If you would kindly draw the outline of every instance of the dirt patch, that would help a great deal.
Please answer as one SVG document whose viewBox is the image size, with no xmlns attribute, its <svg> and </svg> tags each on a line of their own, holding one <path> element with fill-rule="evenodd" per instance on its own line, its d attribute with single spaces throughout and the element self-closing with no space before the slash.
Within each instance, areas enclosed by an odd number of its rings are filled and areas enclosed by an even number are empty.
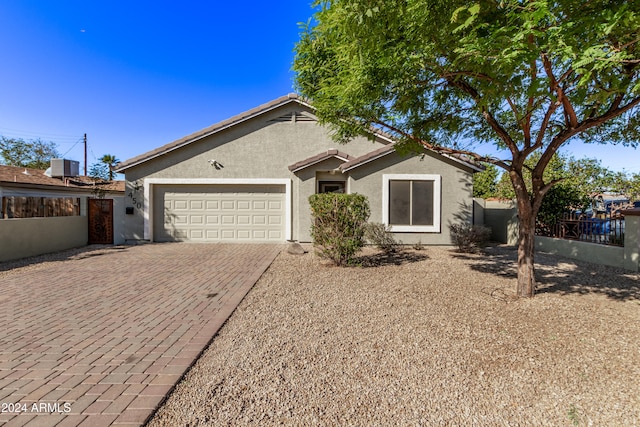
<svg viewBox="0 0 640 427">
<path fill-rule="evenodd" d="M 302 256 L 282 253 L 243 301 L 204 354 L 157 413 L 149 425 L 503 425 L 635 425 L 640 417 L 640 275 L 554 256 L 537 255 L 539 290 L 534 299 L 515 299 L 515 250 L 498 246 L 482 254 L 462 255 L 445 248 L 427 248 L 422 251 L 409 250 L 389 257 L 368 248 L 355 267 L 335 268 L 310 252 Z"/>
</svg>

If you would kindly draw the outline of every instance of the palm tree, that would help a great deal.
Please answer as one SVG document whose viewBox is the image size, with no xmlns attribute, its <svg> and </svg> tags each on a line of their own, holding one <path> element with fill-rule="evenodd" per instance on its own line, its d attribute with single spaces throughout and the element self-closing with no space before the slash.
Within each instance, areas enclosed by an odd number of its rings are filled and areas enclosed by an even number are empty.
<svg viewBox="0 0 640 427">
<path fill-rule="evenodd" d="M 119 161 L 114 155 L 106 154 L 99 159 L 99 161 L 108 166 L 109 170 L 109 181 L 113 180 L 115 176 L 115 172 L 113 170 L 115 166 Z"/>
</svg>

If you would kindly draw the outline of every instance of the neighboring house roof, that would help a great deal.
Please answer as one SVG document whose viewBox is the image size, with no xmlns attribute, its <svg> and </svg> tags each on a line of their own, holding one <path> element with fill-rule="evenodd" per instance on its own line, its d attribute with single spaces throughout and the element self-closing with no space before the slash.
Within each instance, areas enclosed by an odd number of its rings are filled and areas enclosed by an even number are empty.
<svg viewBox="0 0 640 427">
<path fill-rule="evenodd" d="M 313 105 L 294 93 L 286 95 L 242 113 L 223 121 L 162 146 L 117 164 L 114 170 L 120 172 L 170 152 L 219 132 L 272 110 L 293 102 L 298 103 L 312 109 Z M 322 153 L 289 166 L 289 170 L 294 172 L 331 157 L 342 157 L 345 163 L 339 168 L 344 172 L 381 157 L 394 152 L 394 142 L 393 137 L 379 130 L 372 129 L 373 134 L 377 137 L 380 142 L 387 145 L 364 155 L 356 159 L 336 150 L 336 154 Z M 452 155 L 436 153 L 477 171 L 481 171 L 483 169 L 471 160 Z"/>
<path fill-rule="evenodd" d="M 45 170 L 12 166 L 0 165 L 0 185 L 9 185 L 13 187 L 46 188 L 58 190 L 77 190 L 91 192 L 97 185 L 109 192 L 125 192 L 125 181 L 115 181 L 96 183 L 90 178 L 82 176 L 76 177 L 68 177 L 64 179 L 56 178 L 51 177 L 45 174 Z"/>
</svg>

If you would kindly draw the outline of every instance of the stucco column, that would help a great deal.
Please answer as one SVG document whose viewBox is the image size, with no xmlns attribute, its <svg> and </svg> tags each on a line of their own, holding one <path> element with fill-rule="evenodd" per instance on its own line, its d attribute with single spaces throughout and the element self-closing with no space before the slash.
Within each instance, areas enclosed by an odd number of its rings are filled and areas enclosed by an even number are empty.
<svg viewBox="0 0 640 427">
<path fill-rule="evenodd" d="M 622 211 L 625 217 L 624 255 L 624 267 L 629 270 L 638 272 L 640 269 L 640 208 L 636 208 Z"/>
</svg>

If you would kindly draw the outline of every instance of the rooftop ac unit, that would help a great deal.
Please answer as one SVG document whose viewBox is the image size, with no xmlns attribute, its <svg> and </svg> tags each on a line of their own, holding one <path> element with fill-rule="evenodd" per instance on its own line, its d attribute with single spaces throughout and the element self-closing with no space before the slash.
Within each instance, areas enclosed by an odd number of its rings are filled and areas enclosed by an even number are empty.
<svg viewBox="0 0 640 427">
<path fill-rule="evenodd" d="M 77 161 L 65 159 L 51 159 L 51 177 L 57 178 L 70 177 L 74 177 L 79 176 L 79 162 Z"/>
</svg>

